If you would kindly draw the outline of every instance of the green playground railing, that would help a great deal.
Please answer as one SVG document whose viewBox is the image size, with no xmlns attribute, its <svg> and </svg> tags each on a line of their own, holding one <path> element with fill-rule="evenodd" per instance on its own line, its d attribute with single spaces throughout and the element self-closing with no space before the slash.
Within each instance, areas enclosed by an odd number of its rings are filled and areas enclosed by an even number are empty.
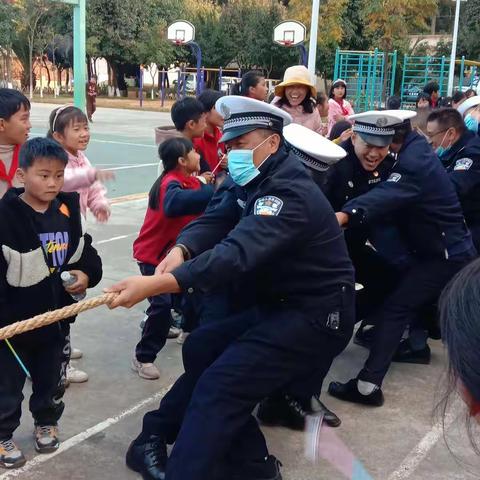
<svg viewBox="0 0 480 480">
<path fill-rule="evenodd" d="M 431 81 L 437 82 L 439 86 L 439 96 L 447 96 L 448 81 L 448 77 L 450 65 L 450 60 L 444 56 L 440 57 L 427 56 L 422 57 L 414 56 L 405 56 L 403 66 L 401 88 L 400 92 L 402 101 L 402 108 L 414 107 L 417 94 L 422 91 L 425 84 Z M 454 91 L 464 91 L 470 88 L 477 88 L 479 77 L 478 75 L 480 63 L 467 60 L 462 56 L 460 60 L 456 60 L 455 64 Z"/>
<path fill-rule="evenodd" d="M 395 84 L 397 57 L 397 51 L 387 54 L 377 49 L 370 51 L 355 51 L 341 50 L 337 49 L 336 54 L 334 74 L 334 80 L 341 78 L 347 82 L 347 93 L 349 101 L 353 104 L 354 109 L 359 112 L 381 107 L 388 96 L 393 95 Z"/>
<path fill-rule="evenodd" d="M 336 49 L 336 54 L 333 80 L 341 78 L 347 82 L 347 96 L 352 103 L 356 112 L 384 107 L 387 98 L 395 93 L 395 84 L 399 85 L 399 93 L 403 108 L 414 108 L 417 96 L 428 82 L 433 81 L 438 83 L 440 96 L 447 96 L 448 78 L 450 60 L 444 56 L 415 56 L 405 55 L 399 69 L 397 69 L 397 51 L 387 54 L 377 49 L 370 51 L 352 51 Z M 480 62 L 469 61 L 463 57 L 456 61 L 454 90 L 465 91 L 470 88 L 478 89 L 480 69 Z M 397 82 L 397 75 L 401 81 Z"/>
</svg>

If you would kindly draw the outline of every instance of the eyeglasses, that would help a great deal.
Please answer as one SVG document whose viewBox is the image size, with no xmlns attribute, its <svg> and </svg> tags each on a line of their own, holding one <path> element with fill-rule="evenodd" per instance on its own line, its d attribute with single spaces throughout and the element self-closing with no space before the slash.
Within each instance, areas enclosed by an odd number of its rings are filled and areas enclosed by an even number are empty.
<svg viewBox="0 0 480 480">
<path fill-rule="evenodd" d="M 439 134 L 446 132 L 446 131 L 450 129 L 449 128 L 445 128 L 447 129 L 441 130 L 431 134 L 427 133 L 425 134 L 427 138 L 431 138 L 430 139 L 434 137 Z"/>
</svg>

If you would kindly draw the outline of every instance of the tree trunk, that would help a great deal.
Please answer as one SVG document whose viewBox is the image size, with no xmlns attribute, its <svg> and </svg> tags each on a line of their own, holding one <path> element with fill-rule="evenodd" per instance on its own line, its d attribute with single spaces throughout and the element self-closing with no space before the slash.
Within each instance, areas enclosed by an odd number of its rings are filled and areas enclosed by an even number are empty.
<svg viewBox="0 0 480 480">
<path fill-rule="evenodd" d="M 432 17 L 431 22 L 431 34 L 434 35 L 435 35 L 436 31 L 436 22 L 437 18 L 438 10 L 437 11 Z"/>
<path fill-rule="evenodd" d="M 87 54 L 86 56 L 87 68 L 87 83 L 92 77 L 92 75 L 91 56 Z"/>
<path fill-rule="evenodd" d="M 31 41 L 29 38 L 29 95 L 30 101 L 33 97 L 33 67 L 32 63 L 33 51 L 33 38 Z"/>
<path fill-rule="evenodd" d="M 42 57 L 43 59 L 43 63 L 47 72 L 48 83 L 47 84 L 47 89 L 51 88 L 50 87 L 51 79 L 50 70 L 47 65 L 45 58 L 46 57 Z"/>
<path fill-rule="evenodd" d="M 6 66 L 7 82 L 10 84 L 12 81 L 12 51 L 10 47 L 7 47 L 6 52 Z"/>
</svg>

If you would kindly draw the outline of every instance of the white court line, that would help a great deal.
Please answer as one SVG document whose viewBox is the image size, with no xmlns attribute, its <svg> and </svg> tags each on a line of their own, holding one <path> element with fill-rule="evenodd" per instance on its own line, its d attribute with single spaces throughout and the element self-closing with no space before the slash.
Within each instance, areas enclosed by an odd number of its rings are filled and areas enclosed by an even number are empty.
<svg viewBox="0 0 480 480">
<path fill-rule="evenodd" d="M 145 144 L 134 143 L 128 142 L 122 142 L 106 140 L 97 139 L 91 138 L 89 142 L 105 143 L 110 144 L 114 144 L 125 145 L 143 147 L 153 148 L 157 148 L 157 145 Z M 46 135 L 46 133 L 34 133 L 30 132 L 28 136 L 35 137 L 42 137 Z"/>
<path fill-rule="evenodd" d="M 107 140 L 94 139 L 90 139 L 90 142 L 94 142 L 101 143 L 125 145 L 143 147 L 154 148 L 158 148 L 157 145 L 145 144 L 134 143 L 126 142 L 111 141 Z"/>
<path fill-rule="evenodd" d="M 125 235 L 122 235 L 114 237 L 96 242 L 96 245 L 99 245 L 123 239 L 137 235 L 138 235 L 138 232 L 129 234 Z"/>
<path fill-rule="evenodd" d="M 136 413 L 144 407 L 151 403 L 158 401 L 167 393 L 171 385 L 162 389 L 157 393 L 148 398 L 143 400 L 117 415 L 109 418 L 68 439 L 60 444 L 59 449 L 53 453 L 48 455 L 38 455 L 31 460 L 23 467 L 5 473 L 0 475 L 0 480 L 4 480 L 12 478 L 18 477 L 34 469 L 39 465 L 48 461 L 60 454 L 67 451 L 83 442 L 89 438 L 99 433 L 116 424 L 122 420 Z"/>
<path fill-rule="evenodd" d="M 158 168 L 158 162 L 153 163 L 139 164 L 123 166 L 120 167 L 108 168 L 109 171 L 113 171 L 130 169 L 137 168 L 152 166 L 157 166 Z"/>
<path fill-rule="evenodd" d="M 452 403 L 450 410 L 446 416 L 444 422 L 440 421 L 436 423 L 433 427 L 411 451 L 405 458 L 401 464 L 388 478 L 388 480 L 403 480 L 408 478 L 412 475 L 429 452 L 443 435 L 444 429 L 447 430 L 453 422 L 457 419 L 461 412 L 461 401 L 458 399 Z"/>
</svg>

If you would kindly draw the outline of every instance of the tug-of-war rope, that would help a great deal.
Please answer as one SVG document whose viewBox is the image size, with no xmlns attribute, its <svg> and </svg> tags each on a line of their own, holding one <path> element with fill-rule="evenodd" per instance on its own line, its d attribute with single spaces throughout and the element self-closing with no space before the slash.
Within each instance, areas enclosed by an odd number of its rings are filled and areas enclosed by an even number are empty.
<svg viewBox="0 0 480 480">
<path fill-rule="evenodd" d="M 349 480 L 373 480 L 362 464 L 336 435 L 331 427 L 322 426 L 322 416 L 308 417 L 307 424 L 307 435 L 305 445 L 305 455 L 313 464 L 318 463 L 322 459 L 329 462 Z M 17 335 L 49 325 L 61 320 L 75 316 L 85 311 L 110 303 L 118 296 L 118 292 L 112 292 L 79 302 L 63 308 L 41 314 L 26 320 L 17 322 L 0 329 L 0 340 L 5 340 L 29 378 L 30 376 L 28 371 L 8 341 L 8 339 Z"/>
<path fill-rule="evenodd" d="M 91 309 L 110 303 L 118 296 L 117 292 L 108 293 L 64 307 L 60 309 L 44 313 L 28 319 L 11 324 L 0 329 L 0 340 L 5 340 L 25 332 L 49 325 L 61 320 L 69 318 Z"/>
</svg>

